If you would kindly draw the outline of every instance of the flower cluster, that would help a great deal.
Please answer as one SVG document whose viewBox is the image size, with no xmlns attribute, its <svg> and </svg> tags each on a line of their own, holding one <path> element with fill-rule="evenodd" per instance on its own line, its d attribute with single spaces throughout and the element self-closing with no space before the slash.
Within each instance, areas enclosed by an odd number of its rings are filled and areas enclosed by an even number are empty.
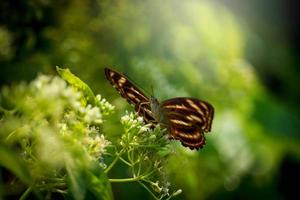
<svg viewBox="0 0 300 200">
<path fill-rule="evenodd" d="M 0 148 L 4 147 L 8 148 L 8 152 L 13 152 L 18 147 L 16 156 L 10 154 L 10 160 L 16 159 L 15 163 L 23 162 L 27 165 L 18 167 L 23 170 L 15 173 L 23 178 L 25 183 L 34 183 L 35 187 L 42 191 L 52 190 L 61 193 L 65 193 L 67 189 L 67 177 L 79 178 L 80 171 L 83 167 L 88 168 L 92 167 L 94 162 L 98 162 L 102 166 L 106 166 L 102 158 L 106 154 L 107 148 L 111 143 L 99 129 L 103 122 L 103 117 L 109 115 L 113 110 L 113 106 L 99 96 L 95 100 L 95 105 L 88 104 L 84 104 L 82 99 L 85 98 L 82 92 L 69 85 L 62 79 L 56 76 L 54 77 L 43 75 L 39 75 L 36 79 L 29 84 L 21 84 L 10 88 L 6 87 L 2 89 L 0 100 L 1 127 L 0 134 Z M 66 169 L 69 176 L 66 176 Z M 12 162 L 3 160 L 7 163 Z M 76 173 L 72 176 L 70 173 Z"/>
<path fill-rule="evenodd" d="M 142 117 L 138 116 L 134 113 L 130 113 L 126 112 L 126 114 L 121 118 L 121 122 L 123 126 L 124 130 L 124 134 L 122 135 L 120 143 L 123 147 L 128 148 L 133 148 L 134 146 L 150 148 L 157 148 L 159 147 L 164 148 L 169 144 L 169 140 L 167 138 L 165 134 L 165 130 L 161 129 L 159 125 L 158 125 L 154 128 L 155 129 L 151 128 L 152 124 L 145 124 Z"/>
<path fill-rule="evenodd" d="M 76 132 L 81 132 L 84 137 L 81 140 L 84 148 L 85 148 L 92 159 L 99 159 L 105 152 L 105 148 L 111 143 L 106 140 L 103 134 L 100 134 L 98 126 L 103 123 L 103 115 L 109 115 L 113 111 L 114 107 L 98 94 L 95 98 L 96 105 L 94 107 L 90 104 L 84 105 L 81 101 L 83 97 L 81 92 L 68 85 L 67 85 L 65 81 L 58 77 L 52 77 L 43 75 L 39 75 L 31 84 L 35 96 L 40 99 L 43 103 L 48 102 L 48 106 L 51 108 L 50 112 L 53 111 L 52 107 L 55 103 L 56 108 L 59 108 L 61 116 L 58 120 L 58 127 L 63 135 L 69 135 L 74 136 L 74 128 L 77 127 Z"/>
<path fill-rule="evenodd" d="M 94 197 L 108 197 L 105 199 L 112 199 L 110 183 L 117 182 L 136 181 L 149 192 L 156 199 L 169 199 L 182 191 L 169 192 L 170 184 L 166 179 L 166 174 L 163 167 L 167 157 L 170 153 L 169 142 L 164 130 L 158 124 L 154 129 L 152 124 L 145 124 L 143 118 L 134 113 L 127 112 L 120 120 L 123 127 L 119 141 L 115 143 L 107 139 L 109 135 L 104 133 L 102 127 L 105 120 L 113 111 L 114 107 L 99 95 L 95 96 L 89 87 L 69 71 L 58 68 L 58 72 L 63 78 L 41 75 L 29 84 L 21 84 L 10 88 L 4 87 L 1 92 L 0 101 L 0 157 L 0 164 L 5 166 L 28 187 L 20 199 L 26 199 L 31 194 L 42 196 L 57 193 L 64 195 L 71 194 L 79 199 L 84 199 L 85 192 Z M 108 179 L 107 175 L 117 162 L 122 162 L 131 169 L 132 177 L 123 179 Z"/>
<path fill-rule="evenodd" d="M 100 109 L 103 116 L 106 116 L 112 113 L 114 109 L 114 106 L 109 103 L 104 97 L 103 99 L 99 93 L 98 95 L 96 95 L 95 99 L 95 103 Z"/>
<path fill-rule="evenodd" d="M 167 156 L 170 154 L 169 141 L 165 134 L 165 130 L 158 125 L 153 129 L 153 125 L 144 123 L 143 118 L 134 113 L 127 113 L 120 119 L 124 129 L 124 132 L 121 138 L 120 143 L 121 149 L 118 154 L 120 156 L 120 160 L 126 164 L 131 168 L 133 179 L 135 180 L 150 192 L 155 199 L 169 199 L 174 196 L 180 194 L 182 190 L 179 190 L 169 194 L 169 189 L 170 183 L 166 179 L 165 172 L 163 167 Z M 123 152 L 129 152 L 123 156 Z"/>
</svg>

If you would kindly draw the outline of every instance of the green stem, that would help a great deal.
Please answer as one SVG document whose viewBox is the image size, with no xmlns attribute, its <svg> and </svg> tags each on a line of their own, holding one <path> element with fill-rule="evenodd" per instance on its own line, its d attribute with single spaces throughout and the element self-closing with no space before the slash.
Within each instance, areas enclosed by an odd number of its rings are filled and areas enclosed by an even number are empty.
<svg viewBox="0 0 300 200">
<path fill-rule="evenodd" d="M 25 200 L 31 192 L 33 188 L 31 185 L 30 187 L 28 187 L 24 193 L 22 195 L 19 200 Z"/>
<path fill-rule="evenodd" d="M 137 182 L 144 187 L 151 195 L 155 200 L 160 200 L 160 198 L 157 198 L 153 192 L 144 184 L 140 181 Z"/>
<path fill-rule="evenodd" d="M 132 167 L 132 164 L 127 161 L 121 157 L 120 156 L 120 160 L 126 164 L 127 165 L 131 167 Z"/>
<path fill-rule="evenodd" d="M 141 171 L 141 162 L 139 162 L 137 175 L 139 176 Z"/>
<path fill-rule="evenodd" d="M 129 153 L 133 150 L 131 149 L 127 151 L 127 157 L 130 163 L 133 164 L 133 161 L 131 157 L 131 153 Z"/>
<path fill-rule="evenodd" d="M 117 153 L 115 158 L 112 162 L 104 171 L 104 173 L 108 173 L 111 169 L 116 163 L 120 157 L 124 150 L 123 148 L 119 153 Z"/>
<path fill-rule="evenodd" d="M 158 145 L 148 145 L 136 144 L 132 144 L 132 146 L 140 147 L 147 148 L 158 148 Z"/>
<path fill-rule="evenodd" d="M 170 200 L 173 196 L 173 194 L 169 196 L 166 200 Z"/>
<path fill-rule="evenodd" d="M 153 170 L 149 172 L 148 173 L 148 174 L 142 176 L 143 178 L 143 179 L 148 177 L 154 173 L 156 171 Z M 147 179 L 143 180 L 146 181 L 146 180 Z"/>
<path fill-rule="evenodd" d="M 109 179 L 110 182 L 131 182 L 136 181 L 143 180 L 149 176 L 153 173 L 153 171 L 149 173 L 141 176 L 132 177 L 132 178 L 116 179 Z"/>
<path fill-rule="evenodd" d="M 110 182 L 132 182 L 140 180 L 142 177 L 135 177 L 133 178 L 116 179 L 109 179 Z"/>
</svg>

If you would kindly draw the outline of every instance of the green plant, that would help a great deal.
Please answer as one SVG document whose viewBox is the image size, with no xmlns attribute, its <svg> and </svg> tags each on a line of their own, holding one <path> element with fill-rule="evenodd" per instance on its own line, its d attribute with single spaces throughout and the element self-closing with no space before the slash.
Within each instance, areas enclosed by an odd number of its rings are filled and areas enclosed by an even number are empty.
<svg viewBox="0 0 300 200">
<path fill-rule="evenodd" d="M 0 167 L 2 173 L 0 196 L 5 198 L 16 197 L 27 199 L 34 197 L 40 199 L 60 197 L 76 199 L 113 199 L 111 183 L 116 182 L 137 182 L 148 191 L 156 199 L 168 199 L 179 194 L 181 189 L 169 194 L 169 184 L 164 177 L 164 162 L 170 153 L 169 142 L 162 129 L 158 126 L 151 130 L 150 125 L 144 124 L 142 118 L 133 113 L 126 113 L 121 119 L 123 130 L 120 138 L 116 143 L 109 139 L 109 134 L 103 132 L 102 128 L 106 120 L 110 119 L 114 107 L 99 95 L 95 95 L 86 83 L 82 81 L 68 70 L 57 68 L 58 73 L 63 78 L 41 75 L 29 84 L 24 83 L 10 87 L 4 87 L 1 92 L 0 103 L 1 107 L 0 134 Z M 127 178 L 110 178 L 110 171 L 119 162 L 124 162 L 131 171 L 132 176 Z"/>
</svg>

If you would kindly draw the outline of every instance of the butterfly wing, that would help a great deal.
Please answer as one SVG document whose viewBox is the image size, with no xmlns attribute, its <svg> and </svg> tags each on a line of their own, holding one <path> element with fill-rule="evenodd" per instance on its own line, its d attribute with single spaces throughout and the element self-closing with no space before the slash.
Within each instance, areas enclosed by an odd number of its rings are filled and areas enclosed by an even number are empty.
<svg viewBox="0 0 300 200">
<path fill-rule="evenodd" d="M 162 110 L 167 119 L 168 129 L 170 136 L 181 141 L 184 146 L 187 146 L 192 149 L 197 149 L 202 148 L 205 143 L 204 132 L 209 132 L 211 129 L 212 121 L 214 113 L 214 109 L 211 104 L 204 101 L 192 98 L 181 98 L 175 98 L 164 101 L 161 105 Z"/>
<path fill-rule="evenodd" d="M 204 132 L 210 132 L 214 113 L 214 108 L 208 103 L 204 101 L 192 98 L 175 98 L 164 101 L 161 105 L 158 105 L 159 111 L 155 113 L 162 114 L 163 124 L 167 125 L 168 130 L 170 137 L 181 141 L 183 145 L 188 147 L 191 149 L 198 149 L 204 147 L 205 141 Z M 117 90 L 130 104 L 134 106 L 139 115 L 143 117 L 146 123 L 158 124 L 157 123 L 151 110 L 150 99 L 132 83 L 128 79 L 125 75 L 119 73 L 109 68 L 105 68 L 105 73 L 106 77 L 109 81 Z"/>
<path fill-rule="evenodd" d="M 152 116 L 151 108 L 150 107 L 149 98 L 140 90 L 132 83 L 130 82 L 126 76 L 106 67 L 105 69 L 104 69 L 107 80 L 111 83 L 113 87 L 115 87 L 122 97 L 126 99 L 129 103 L 135 107 L 135 109 L 138 113 L 138 114 L 144 118 L 145 122 L 152 122 L 155 120 Z"/>
</svg>

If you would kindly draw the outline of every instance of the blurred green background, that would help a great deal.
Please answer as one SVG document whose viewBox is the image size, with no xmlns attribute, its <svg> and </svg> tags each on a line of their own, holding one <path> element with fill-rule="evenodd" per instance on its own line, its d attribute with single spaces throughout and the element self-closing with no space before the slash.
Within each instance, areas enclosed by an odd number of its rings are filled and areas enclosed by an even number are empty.
<svg viewBox="0 0 300 200">
<path fill-rule="evenodd" d="M 298 195 L 296 181 L 300 180 L 300 90 L 300 58 L 300 18 L 298 14 L 299 3 L 295 0 L 257 0 L 249 1 L 227 0 L 222 1 L 202 0 L 169 0 L 165 1 L 151 0 L 138 1 L 134 0 L 63 0 L 59 1 L 41 0 L 16 0 L 12 1 L 0 1 L 0 86 L 32 80 L 38 73 L 55 74 L 55 66 L 68 67 L 78 76 L 90 85 L 94 91 L 101 94 L 116 106 L 115 121 L 110 121 L 105 129 L 118 136 L 120 123 L 118 121 L 126 109 L 131 109 L 104 78 L 103 67 L 110 67 L 126 74 L 147 92 L 153 87 L 155 96 L 161 100 L 178 96 L 190 96 L 206 100 L 215 106 L 215 115 L 212 132 L 207 134 L 207 145 L 199 152 L 191 151 L 178 145 L 175 154 L 168 163 L 168 176 L 173 187 L 183 189 L 183 194 L 176 198 L 181 199 L 292 199 L 293 195 Z M 152 199 L 138 184 L 113 184 L 115 199 Z M 117 176 L 124 173 L 115 169 L 113 173 Z"/>
</svg>

